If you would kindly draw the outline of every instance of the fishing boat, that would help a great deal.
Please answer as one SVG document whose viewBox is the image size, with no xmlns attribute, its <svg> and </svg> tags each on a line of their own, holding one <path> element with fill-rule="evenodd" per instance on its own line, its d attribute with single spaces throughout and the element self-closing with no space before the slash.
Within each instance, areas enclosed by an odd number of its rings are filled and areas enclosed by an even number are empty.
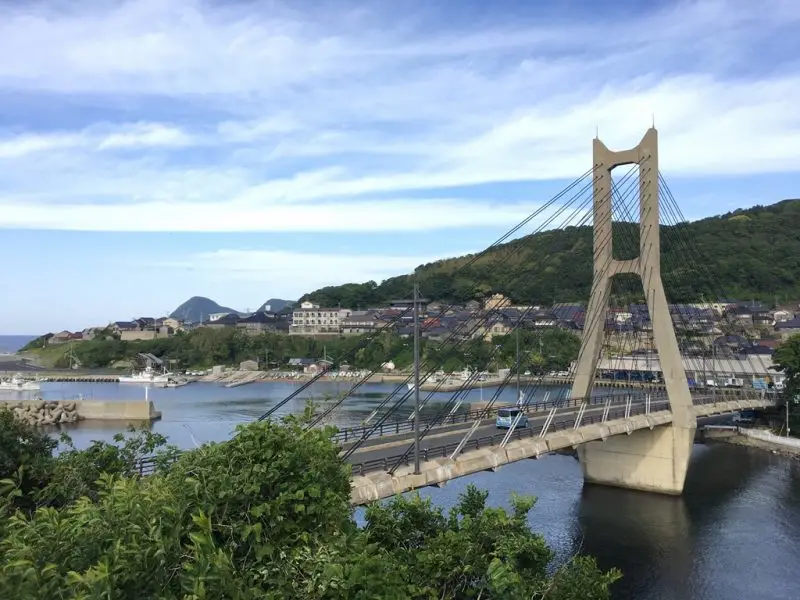
<svg viewBox="0 0 800 600">
<path fill-rule="evenodd" d="M 39 381 L 25 381 L 20 374 L 17 374 L 9 379 L 0 380 L 0 390 L 5 391 L 14 391 L 23 392 L 40 390 L 40 386 Z"/>
<path fill-rule="evenodd" d="M 129 376 L 119 376 L 119 383 L 159 384 L 166 385 L 170 379 L 171 373 L 159 373 L 150 366 L 141 371 L 135 371 Z"/>
</svg>

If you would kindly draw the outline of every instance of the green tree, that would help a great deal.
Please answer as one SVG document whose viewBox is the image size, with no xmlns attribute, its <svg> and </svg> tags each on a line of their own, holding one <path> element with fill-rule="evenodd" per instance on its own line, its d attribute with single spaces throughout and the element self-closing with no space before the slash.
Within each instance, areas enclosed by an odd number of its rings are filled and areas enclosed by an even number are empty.
<svg viewBox="0 0 800 600">
<path fill-rule="evenodd" d="M 97 476 L 92 489 L 79 497 L 61 497 L 64 504 L 41 507 L 31 512 L 11 511 L 8 501 L 0 498 L 0 597 L 27 600 L 37 598 L 121 599 L 160 598 L 165 600 L 218 598 L 302 600 L 475 598 L 513 600 L 527 598 L 605 600 L 618 572 L 603 573 L 591 560 L 578 557 L 548 576 L 552 553 L 540 536 L 530 531 L 526 521 L 534 499 L 513 498 L 511 512 L 486 506 L 486 493 L 470 487 L 449 515 L 415 495 L 368 507 L 366 528 L 358 529 L 351 514 L 349 467 L 339 460 L 339 449 L 330 439 L 333 429 L 305 429 L 306 416 L 243 426 L 232 440 L 203 446 L 183 454 L 171 468 L 143 478 L 128 469 L 128 461 L 150 445 L 157 445 L 163 440 L 131 435 L 127 450 L 116 457 L 102 447 L 51 459 L 73 470 L 86 469 L 86 475 L 75 474 L 80 485 Z M 115 473 L 96 471 L 102 463 Z M 3 492 L 9 496 L 7 480 Z"/>
<path fill-rule="evenodd" d="M 789 337 L 776 348 L 772 358 L 775 369 L 783 373 L 785 377 L 784 399 L 788 404 L 790 411 L 791 429 L 796 435 L 800 434 L 800 416 L 796 408 L 800 397 L 800 333 Z"/>
<path fill-rule="evenodd" d="M 12 481 L 17 486 L 19 494 L 15 496 L 13 501 L 16 506 L 31 510 L 35 505 L 34 493 L 47 484 L 53 467 L 52 451 L 58 446 L 56 441 L 40 430 L 16 418 L 13 411 L 5 408 L 0 408 L 0 480 Z"/>
<path fill-rule="evenodd" d="M 772 301 L 777 296 L 784 299 L 800 297 L 800 270 L 797 258 L 800 254 L 800 200 L 787 200 L 768 206 L 759 206 L 697 221 L 661 227 L 662 273 L 671 302 L 703 301 L 704 297 L 717 297 L 722 291 L 729 297 Z M 521 304 L 550 304 L 554 302 L 585 302 L 589 296 L 592 279 L 592 228 L 584 226 L 550 230 L 520 238 L 498 246 L 477 258 L 472 255 L 439 261 L 417 267 L 414 274 L 424 296 L 432 300 L 463 303 L 498 291 Z M 385 280 L 375 287 L 365 284 L 348 284 L 323 288 L 306 294 L 303 298 L 331 306 L 353 306 L 381 305 L 397 297 L 410 297 L 412 282 L 411 275 L 402 275 Z M 631 223 L 614 223 L 614 238 L 630 242 L 619 251 L 637 253 L 638 232 Z M 627 292 L 628 300 L 641 300 L 640 295 Z M 691 239 L 691 246 L 687 248 L 686 239 Z"/>
</svg>

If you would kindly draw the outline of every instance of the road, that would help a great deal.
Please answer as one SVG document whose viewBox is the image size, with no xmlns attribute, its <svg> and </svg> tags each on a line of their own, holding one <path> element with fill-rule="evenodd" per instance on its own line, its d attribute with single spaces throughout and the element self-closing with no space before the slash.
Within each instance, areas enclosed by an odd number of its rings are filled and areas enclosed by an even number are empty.
<svg viewBox="0 0 800 600">
<path fill-rule="evenodd" d="M 370 439 L 347 460 L 352 464 L 366 463 L 401 456 L 413 441 L 413 433 Z M 472 424 L 472 422 L 452 425 L 442 428 L 436 428 L 421 440 L 420 447 L 421 452 L 435 448 L 459 443 Z M 477 439 L 505 433 L 506 430 L 498 429 L 495 425 L 495 418 L 483 420 L 470 439 Z M 564 429 L 558 425 L 568 423 L 571 427 L 580 409 L 571 407 L 558 410 L 550 427 Z M 548 416 L 548 411 L 539 411 L 529 415 L 529 427 L 534 428 L 543 426 Z M 588 421 L 590 417 L 601 418 L 605 408 L 603 404 L 594 404 L 584 412 L 584 420 Z M 652 412 L 668 409 L 668 401 L 662 400 L 651 404 Z M 616 413 L 624 414 L 625 404 L 615 404 L 611 409 L 610 418 Z M 631 403 L 632 410 L 643 408 L 644 400 L 638 400 Z M 351 444 L 345 444 L 344 449 L 348 448 Z"/>
</svg>

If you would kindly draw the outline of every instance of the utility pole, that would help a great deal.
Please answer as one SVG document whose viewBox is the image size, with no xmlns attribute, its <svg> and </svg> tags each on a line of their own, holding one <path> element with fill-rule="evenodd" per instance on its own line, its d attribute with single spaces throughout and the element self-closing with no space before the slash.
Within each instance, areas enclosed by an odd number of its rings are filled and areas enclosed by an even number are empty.
<svg viewBox="0 0 800 600">
<path fill-rule="evenodd" d="M 415 281 L 413 292 L 413 299 L 414 305 L 413 309 L 414 327 L 414 349 L 413 353 L 414 367 L 414 400 L 415 404 L 414 421 L 414 454 L 415 474 L 420 474 L 420 454 L 419 450 L 420 438 L 420 340 L 419 313 L 419 287 Z"/>
<path fill-rule="evenodd" d="M 786 437 L 788 438 L 790 435 L 790 429 L 789 422 L 790 424 L 789 415 L 789 408 L 791 400 L 788 394 L 784 393 L 785 403 L 785 408 L 786 430 Z"/>
<path fill-rule="evenodd" d="M 519 340 L 520 333 L 521 319 L 521 315 L 518 310 L 518 315 L 516 331 L 516 363 L 517 397 L 517 404 L 522 405 L 520 393 L 521 388 L 520 375 L 520 338 Z"/>
</svg>

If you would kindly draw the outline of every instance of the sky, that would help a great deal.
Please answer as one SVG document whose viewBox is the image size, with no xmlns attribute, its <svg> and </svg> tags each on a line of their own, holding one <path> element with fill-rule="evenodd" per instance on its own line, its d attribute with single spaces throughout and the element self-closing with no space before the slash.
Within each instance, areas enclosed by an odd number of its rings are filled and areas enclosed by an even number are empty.
<svg viewBox="0 0 800 600">
<path fill-rule="evenodd" d="M 84 0 L 80 3 L 0 0 L 0 314 L 0 334 L 30 334 L 106 324 L 110 321 L 166 314 L 193 294 L 242 310 L 254 309 L 271 296 L 292 299 L 323 285 L 383 279 L 432 260 L 481 250 L 587 170 L 595 134 L 614 150 L 633 147 L 653 122 L 659 130 L 659 165 L 686 216 L 692 219 L 800 195 L 800 109 L 800 4 L 794 0 L 663 2 L 569 0 L 545 3 L 516 0 L 419 0 L 404 2 L 308 1 Z"/>
</svg>

